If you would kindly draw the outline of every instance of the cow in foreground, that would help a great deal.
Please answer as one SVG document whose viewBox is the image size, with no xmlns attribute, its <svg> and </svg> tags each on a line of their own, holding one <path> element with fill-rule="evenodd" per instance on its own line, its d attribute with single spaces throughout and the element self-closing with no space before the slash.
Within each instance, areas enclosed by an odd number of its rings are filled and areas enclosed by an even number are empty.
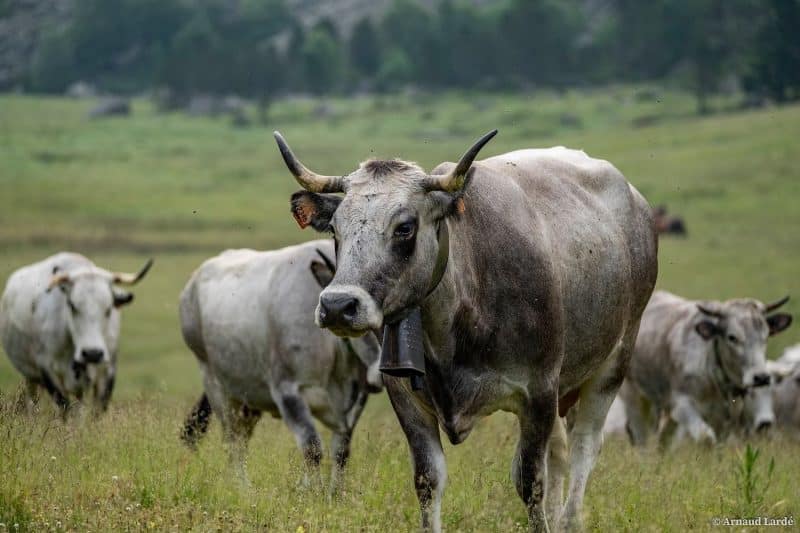
<svg viewBox="0 0 800 533">
<path fill-rule="evenodd" d="M 310 171 L 298 161 L 279 133 L 275 134 L 285 164 L 304 189 L 291 196 L 292 213 L 299 224 L 332 233 L 337 245 L 337 271 L 331 284 L 320 294 L 316 315 L 318 324 L 342 336 L 356 337 L 421 313 L 425 376 L 418 391 L 407 378 L 383 376 L 391 401 L 409 444 L 424 530 L 441 530 L 440 505 L 447 474 L 439 427 L 454 445 L 463 442 L 480 418 L 502 409 L 518 416 L 520 434 L 511 476 L 528 511 L 531 530 L 547 531 L 546 505 L 550 521 L 559 522 L 567 451 L 562 415 L 574 404 L 575 422 L 571 432 L 569 488 L 562 520 L 564 527 L 579 528 L 585 486 L 600 449 L 604 417 L 626 372 L 641 314 L 657 280 L 657 242 L 649 205 L 612 164 L 563 147 L 517 151 L 474 162 L 479 151 L 497 131 L 482 137 L 457 163 L 442 163 L 429 174 L 414 163 L 398 160 L 369 160 L 348 176 L 324 176 Z"/>
<path fill-rule="evenodd" d="M 377 367 L 379 345 L 373 334 L 351 340 L 338 338 L 314 325 L 314 312 L 321 289 L 333 278 L 333 263 L 323 259 L 333 257 L 332 241 L 311 242 L 274 251 L 230 250 L 208 260 L 194 272 L 180 296 L 180 321 L 185 342 L 194 353 L 202 371 L 205 391 L 186 421 L 182 437 L 192 448 L 206 431 L 211 413 L 219 416 L 229 448 L 231 463 L 242 479 L 246 481 L 245 462 L 246 445 L 262 412 L 282 418 L 294 435 L 307 465 L 313 473 L 318 470 L 322 454 L 321 440 L 312 420 L 312 415 L 333 431 L 332 453 L 334 463 L 331 488 L 335 490 L 348 458 L 351 435 L 367 400 L 367 392 L 379 390 L 382 384 Z"/>
<path fill-rule="evenodd" d="M 0 336 L 4 349 L 15 368 L 26 378 L 29 406 L 37 400 L 39 387 L 44 387 L 64 413 L 72 400 L 82 400 L 87 391 L 92 393 L 92 404 L 98 412 L 107 408 L 114 387 L 121 315 L 119 309 L 132 301 L 134 295 L 122 289 L 120 285 L 133 285 L 143 278 L 153 263 L 150 259 L 137 274 L 111 272 L 98 267 L 83 255 L 64 252 L 20 269 L 10 276 L 0 302 Z"/>
<path fill-rule="evenodd" d="M 745 421 L 753 431 L 768 429 L 775 421 L 769 389 L 770 377 L 766 365 L 767 338 L 786 329 L 791 324 L 791 314 L 773 312 L 789 298 L 767 305 L 753 299 L 736 299 L 723 302 L 688 300 L 664 291 L 656 291 L 644 312 L 628 375 L 620 393 L 625 405 L 629 436 L 635 445 L 644 444 L 653 429 L 658 428 L 661 445 L 668 446 L 686 436 L 697 442 L 716 443 Z"/>
</svg>

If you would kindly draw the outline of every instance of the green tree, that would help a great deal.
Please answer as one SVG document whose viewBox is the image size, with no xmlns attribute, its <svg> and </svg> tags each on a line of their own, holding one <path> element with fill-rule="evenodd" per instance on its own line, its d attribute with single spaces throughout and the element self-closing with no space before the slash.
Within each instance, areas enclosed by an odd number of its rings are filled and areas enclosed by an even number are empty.
<svg viewBox="0 0 800 533">
<path fill-rule="evenodd" d="M 43 36 L 32 58 L 31 71 L 31 80 L 32 88 L 37 91 L 57 93 L 62 91 L 75 79 L 75 60 L 73 43 L 68 33 L 63 31 L 46 31 Z"/>
<path fill-rule="evenodd" d="M 415 73 L 414 66 L 404 50 L 396 47 L 389 50 L 377 74 L 376 79 L 377 88 L 382 91 L 387 92 L 391 92 L 412 80 Z"/>
<path fill-rule="evenodd" d="M 364 18 L 357 23 L 350 38 L 348 47 L 350 63 L 357 74 L 369 77 L 374 76 L 380 66 L 381 60 L 381 44 L 375 28 L 369 18 Z"/>
<path fill-rule="evenodd" d="M 309 33 L 304 41 L 301 53 L 305 85 L 307 89 L 316 94 L 323 94 L 337 91 L 343 83 L 345 71 L 345 62 L 344 53 L 340 44 L 330 34 L 325 28 L 316 28 Z"/>
<path fill-rule="evenodd" d="M 437 78 L 437 69 L 441 66 L 439 62 L 441 41 L 436 30 L 437 25 L 434 15 L 413 0 L 397 0 L 385 14 L 380 24 L 381 34 L 385 42 L 403 51 L 406 57 L 410 61 L 413 71 L 411 78 L 423 85 L 428 85 Z M 399 56 L 395 55 L 395 59 L 399 62 Z"/>
<path fill-rule="evenodd" d="M 800 24 L 800 0 L 768 0 L 758 28 L 744 80 L 746 90 L 751 93 L 764 94 L 779 102 L 800 99 Z"/>
</svg>

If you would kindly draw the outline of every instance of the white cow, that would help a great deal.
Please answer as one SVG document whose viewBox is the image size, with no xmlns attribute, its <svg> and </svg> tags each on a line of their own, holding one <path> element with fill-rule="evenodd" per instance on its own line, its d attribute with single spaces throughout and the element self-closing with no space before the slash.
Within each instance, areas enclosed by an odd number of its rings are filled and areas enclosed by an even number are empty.
<svg viewBox="0 0 800 533">
<path fill-rule="evenodd" d="M 771 388 L 773 405 L 778 429 L 786 433 L 795 439 L 800 440 L 800 343 L 786 349 L 778 360 L 768 362 L 768 368 L 772 376 L 772 384 Z"/>
<path fill-rule="evenodd" d="M 0 336 L 4 350 L 15 367 L 26 378 L 30 405 L 36 400 L 39 386 L 44 387 L 64 411 L 73 399 L 80 400 L 88 390 L 93 393 L 93 405 L 99 410 L 106 410 L 114 386 L 120 326 L 120 308 L 132 301 L 134 295 L 115 286 L 135 284 L 144 277 L 152 264 L 150 259 L 137 274 L 115 273 L 98 267 L 83 255 L 64 252 L 20 269 L 10 276 L 0 302 Z"/>
<path fill-rule="evenodd" d="M 230 250 L 208 260 L 194 273 L 181 294 L 180 315 L 184 339 L 196 356 L 203 375 L 205 392 L 187 419 L 183 432 L 183 440 L 193 447 L 207 429 L 209 416 L 213 413 L 220 417 L 232 465 L 242 479 L 246 480 L 244 458 L 247 442 L 262 411 L 282 418 L 294 435 L 310 472 L 317 472 L 322 454 L 321 441 L 311 415 L 333 431 L 332 453 L 334 460 L 331 490 L 336 490 L 340 476 L 348 458 L 351 434 L 366 403 L 368 391 L 379 391 L 382 383 L 378 367 L 379 345 L 373 333 L 354 339 L 341 339 L 314 324 L 314 312 L 320 292 L 333 276 L 333 244 L 331 240 L 319 240 L 274 251 Z"/>
<path fill-rule="evenodd" d="M 767 305 L 753 299 L 736 299 L 723 302 L 710 301 L 700 302 L 688 300 L 664 291 L 657 291 L 653 295 L 643 315 L 629 370 L 619 394 L 625 403 L 628 432 L 634 444 L 643 444 L 651 431 L 658 426 L 662 444 L 671 444 L 688 435 L 692 440 L 712 443 L 746 423 L 753 429 L 766 429 L 774 423 L 765 354 L 768 337 L 788 328 L 792 320 L 791 314 L 773 312 L 789 298 Z M 744 409 L 746 401 L 752 405 L 749 409 Z"/>
</svg>

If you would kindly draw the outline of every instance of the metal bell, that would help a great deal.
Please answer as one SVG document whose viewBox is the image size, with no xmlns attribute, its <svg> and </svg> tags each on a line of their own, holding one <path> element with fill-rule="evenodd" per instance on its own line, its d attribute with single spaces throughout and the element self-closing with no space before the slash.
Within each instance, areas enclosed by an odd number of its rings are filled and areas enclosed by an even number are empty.
<svg viewBox="0 0 800 533">
<path fill-rule="evenodd" d="M 420 308 L 416 307 L 405 318 L 395 323 L 385 325 L 383 339 L 380 364 L 379 368 L 382 373 L 397 377 L 411 377 L 412 387 L 417 391 L 421 386 L 421 379 L 425 374 L 425 365 L 422 324 Z"/>
</svg>

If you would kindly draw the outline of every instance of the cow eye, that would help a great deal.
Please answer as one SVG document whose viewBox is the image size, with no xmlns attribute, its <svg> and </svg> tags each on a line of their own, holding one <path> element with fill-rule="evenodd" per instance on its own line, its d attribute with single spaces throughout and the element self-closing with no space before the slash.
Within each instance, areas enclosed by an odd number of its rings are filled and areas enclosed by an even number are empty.
<svg viewBox="0 0 800 533">
<path fill-rule="evenodd" d="M 739 339 L 734 335 L 730 334 L 727 336 L 727 340 L 732 344 L 737 344 L 739 343 Z"/>
<path fill-rule="evenodd" d="M 78 313 L 78 309 L 77 308 L 71 300 L 67 300 L 68 305 L 70 309 L 73 314 L 77 314 Z"/>
<path fill-rule="evenodd" d="M 398 238 L 404 239 L 408 238 L 413 235 L 415 228 L 414 222 L 405 222 L 400 224 L 395 228 L 394 232 L 394 236 Z"/>
<path fill-rule="evenodd" d="M 106 318 L 110 317 L 111 312 L 112 308 L 110 306 L 105 312 L 105 316 Z"/>
</svg>

